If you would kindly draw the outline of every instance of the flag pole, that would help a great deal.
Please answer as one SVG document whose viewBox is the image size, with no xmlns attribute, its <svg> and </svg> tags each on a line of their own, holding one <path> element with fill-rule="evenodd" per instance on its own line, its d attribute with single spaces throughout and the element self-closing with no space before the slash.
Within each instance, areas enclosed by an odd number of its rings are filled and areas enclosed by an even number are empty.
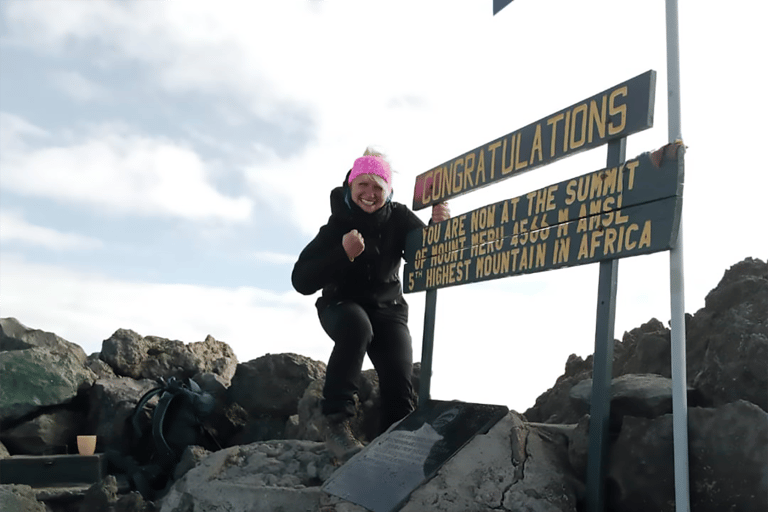
<svg viewBox="0 0 768 512">
<path fill-rule="evenodd" d="M 683 220 L 681 216 L 676 244 L 670 251 L 671 338 L 671 362 L 673 406 L 673 438 L 676 512 L 690 512 L 688 436 L 687 384 L 686 365 L 686 332 L 684 299 Z M 678 14 L 677 0 L 666 0 L 666 39 L 667 61 L 668 115 L 668 143 L 682 142 L 681 119 Z"/>
</svg>

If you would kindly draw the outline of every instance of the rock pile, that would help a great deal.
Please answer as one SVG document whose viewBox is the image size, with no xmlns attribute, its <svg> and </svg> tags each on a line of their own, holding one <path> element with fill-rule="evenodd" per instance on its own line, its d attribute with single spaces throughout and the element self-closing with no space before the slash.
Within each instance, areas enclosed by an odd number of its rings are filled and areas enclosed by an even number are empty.
<svg viewBox="0 0 768 512">
<path fill-rule="evenodd" d="M 216 406 L 206 425 L 215 444 L 188 447 L 175 469 L 171 485 L 161 496 L 145 497 L 127 487 L 118 467 L 110 466 L 110 476 L 65 502 L 49 491 L 11 484 L 0 485 L 0 510 L 47 510 L 74 512 L 102 510 L 151 512 L 278 511 L 363 512 L 361 507 L 324 493 L 320 487 L 338 467 L 321 442 L 322 418 L 318 409 L 326 365 L 296 354 L 271 354 L 240 364 L 230 346 L 209 336 L 203 342 L 186 344 L 120 329 L 104 342 L 101 352 L 87 357 L 80 347 L 51 333 L 30 329 L 11 317 L 0 320 L 0 456 L 76 453 L 75 434 L 98 434 L 97 451 L 125 453 L 129 448 L 131 415 L 141 396 L 161 378 L 192 379 L 215 398 Z M 731 510 L 752 511 L 768 509 L 768 263 L 749 258 L 731 267 L 707 298 L 705 307 L 686 319 L 691 509 L 700 512 Z M 569 357 L 564 375 L 523 414 L 512 411 L 486 434 L 477 436 L 441 468 L 437 475 L 412 493 L 403 511 L 482 511 L 489 510 L 582 511 L 586 478 L 592 358 Z M 670 365 L 670 330 L 654 319 L 615 340 L 610 428 L 612 437 L 607 479 L 607 506 L 611 512 L 674 511 L 674 493 Z M 376 436 L 378 387 L 375 371 L 361 375 L 355 432 L 366 443 Z M 413 379 L 418 390 L 418 364 Z"/>
</svg>

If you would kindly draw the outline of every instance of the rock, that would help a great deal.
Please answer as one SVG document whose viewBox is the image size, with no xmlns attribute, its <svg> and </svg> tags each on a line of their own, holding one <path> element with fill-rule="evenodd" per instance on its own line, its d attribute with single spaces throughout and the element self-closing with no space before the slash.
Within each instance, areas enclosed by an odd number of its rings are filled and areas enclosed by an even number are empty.
<svg viewBox="0 0 768 512">
<path fill-rule="evenodd" d="M 1 441 L 0 444 L 0 459 L 6 458 L 11 456 L 9 452 L 5 446 Z"/>
<path fill-rule="evenodd" d="M 576 475 L 582 482 L 586 482 L 588 463 L 589 439 L 589 427 L 590 415 L 584 415 L 571 431 L 568 436 L 568 459 L 570 466 Z"/>
<path fill-rule="evenodd" d="M 616 346 L 621 348 L 614 355 L 614 364 L 613 373 L 614 377 L 627 374 L 655 374 L 665 377 L 671 377 L 671 353 L 670 349 L 671 343 L 671 331 L 658 320 L 653 317 L 650 321 L 624 334 L 622 342 Z"/>
<path fill-rule="evenodd" d="M 132 436 L 130 429 L 130 421 L 134 408 L 144 393 L 155 387 L 156 382 L 146 379 L 139 381 L 125 377 L 108 379 L 98 379 L 90 391 L 90 407 L 88 422 L 89 429 L 97 435 L 99 449 L 104 450 L 113 449 L 123 453 L 128 453 Z"/>
<path fill-rule="evenodd" d="M 97 353 L 89 355 L 86 361 L 86 366 L 94 372 L 100 380 L 101 379 L 116 378 L 117 376 L 112 368 L 107 363 L 100 359 L 100 353 Z"/>
<path fill-rule="evenodd" d="M 766 314 L 768 307 L 768 264 L 758 259 L 748 258 L 727 270 L 719 285 L 709 293 L 704 307 L 693 316 L 686 315 L 686 355 L 689 398 L 702 406 L 720 405 L 742 399 L 750 401 L 768 412 L 768 333 Z M 612 375 L 616 377 L 627 374 L 655 374 L 670 377 L 670 330 L 655 318 L 640 327 L 625 333 L 621 342 L 614 340 L 614 357 Z M 583 412 L 575 410 L 569 398 L 571 388 L 583 380 L 591 378 L 592 355 L 584 359 L 572 354 L 566 364 L 566 370 L 553 387 L 537 398 L 535 405 L 524 413 L 529 421 L 552 423 L 576 423 Z"/>
<path fill-rule="evenodd" d="M 689 448 L 691 495 L 692 509 L 698 512 L 717 512 L 725 510 L 768 510 L 768 414 L 753 403 L 742 400 L 715 408 L 689 408 Z"/>
<path fill-rule="evenodd" d="M 62 338 L 53 333 L 43 331 L 29 328 L 14 318 L 10 317 L 8 318 L 0 319 L 0 351 L 11 350 L 23 350 L 37 347 L 46 349 L 56 354 L 74 356 L 82 365 L 86 359 L 86 355 L 81 347 Z"/>
<path fill-rule="evenodd" d="M 247 413 L 248 419 L 244 427 L 232 441 L 238 444 L 247 444 L 259 441 L 286 438 L 285 432 L 289 417 L 298 413 L 298 403 L 311 383 L 324 378 L 325 364 L 297 354 L 286 353 L 284 354 L 269 354 L 248 362 L 239 364 L 228 390 L 228 402 L 242 407 Z"/>
<path fill-rule="evenodd" d="M 325 364 L 297 354 L 285 353 L 283 354 L 269 354 L 245 363 L 238 364 L 229 391 L 230 402 L 237 402 L 252 416 L 268 415 L 286 417 L 297 413 L 298 403 L 310 382 L 325 378 Z"/>
<path fill-rule="evenodd" d="M 195 468 L 188 471 L 180 480 L 176 481 L 162 501 L 161 512 L 177 512 L 191 510 L 198 512 L 213 512 L 221 510 L 232 512 L 263 512 L 279 510 L 302 511 L 317 511 L 322 490 L 318 487 L 334 472 L 332 459 L 322 443 L 294 440 L 266 442 L 228 448 L 208 455 Z"/>
<path fill-rule="evenodd" d="M 76 436 L 85 432 L 85 413 L 66 409 L 58 409 L 50 412 L 41 414 L 30 420 L 12 428 L 3 431 L 1 435 L 2 440 L 11 451 L 18 454 L 41 455 L 45 454 L 74 452 Z"/>
<path fill-rule="evenodd" d="M 765 510 L 768 494 L 768 468 L 765 463 L 768 458 L 768 414 L 744 400 L 716 408 L 689 408 L 689 456 L 691 491 L 691 509 L 700 512 L 711 512 L 727 510 Z M 608 472 L 609 506 L 621 512 L 643 512 L 648 511 L 671 512 L 675 510 L 672 426 L 672 415 L 664 415 L 654 419 L 626 417 L 619 436 L 611 450 Z"/>
<path fill-rule="evenodd" d="M 200 372 L 219 375 L 222 379 L 225 386 L 229 386 L 231 380 L 235 373 L 238 362 L 237 358 L 232 349 L 228 344 L 218 341 L 209 334 L 203 342 L 196 342 L 188 344 L 188 349 L 203 363 Z"/>
<path fill-rule="evenodd" d="M 0 510 L 12 512 L 48 512 L 45 504 L 38 501 L 35 496 L 35 492 L 30 486 L 24 485 L 7 484 L 5 485 L 0 485 Z"/>
<path fill-rule="evenodd" d="M 420 512 L 424 510 L 447 512 L 518 510 L 576 512 L 577 488 L 576 481 L 563 470 L 563 459 L 567 457 L 565 437 L 554 435 L 526 424 L 518 413 L 512 411 L 486 434 L 475 436 L 467 445 L 441 467 L 435 477 L 414 491 L 402 508 L 402 512 Z"/>
<path fill-rule="evenodd" d="M 93 485 L 87 490 L 78 512 L 155 512 L 157 509 L 154 503 L 145 501 L 143 497 L 137 492 L 132 492 L 122 495 L 118 495 L 118 487 L 116 477 L 109 475 L 100 482 Z"/>
<path fill-rule="evenodd" d="M 182 342 L 153 336 L 143 337 L 132 330 L 118 329 L 112 336 L 103 342 L 100 358 L 113 368 L 117 375 L 130 377 L 136 379 L 149 378 L 154 379 L 175 377 L 181 379 L 189 378 L 199 373 L 212 372 L 221 375 L 227 382 L 233 373 L 237 360 L 232 350 L 227 344 L 217 341 L 209 335 L 204 342 L 186 345 Z"/>
<path fill-rule="evenodd" d="M 717 287 L 707 295 L 704 308 L 698 311 L 689 322 L 688 335 L 688 381 L 715 405 L 725 404 L 741 399 L 748 400 L 768 412 L 768 327 L 765 314 L 768 310 L 768 263 L 756 259 L 749 258 L 729 268 Z"/>
<path fill-rule="evenodd" d="M 179 480 L 190 470 L 197 466 L 204 458 L 208 456 L 211 452 L 200 446 L 188 446 L 183 453 L 181 459 L 174 469 L 173 478 L 175 480 Z"/>
<path fill-rule="evenodd" d="M 116 477 L 109 475 L 100 482 L 94 484 L 87 490 L 84 498 L 80 506 L 80 512 L 102 512 L 110 509 L 110 507 L 116 503 L 118 499 L 117 495 L 118 489 Z"/>
<path fill-rule="evenodd" d="M 611 380 L 611 394 L 610 413 L 612 429 L 619 430 L 623 416 L 631 416 L 653 418 L 672 412 L 672 380 L 655 374 L 633 374 L 621 376 Z M 570 392 L 573 408 L 581 415 L 590 414 L 591 400 L 593 379 L 585 379 L 572 387 Z M 688 406 L 698 406 L 696 395 L 693 389 L 688 387 Z"/>
<path fill-rule="evenodd" d="M 68 403 L 81 391 L 87 390 L 96 379 L 95 373 L 83 366 L 83 361 L 70 351 L 57 353 L 41 347 L 0 352 L 0 423 L 4 426 L 43 407 Z"/>
<path fill-rule="evenodd" d="M 585 360 L 573 353 L 566 362 L 564 375 L 558 378 L 554 386 L 538 397 L 534 405 L 523 414 L 527 420 L 533 422 L 564 424 L 569 424 L 577 422 L 581 415 L 573 409 L 570 393 L 572 387 L 585 379 L 591 379 L 592 373 L 592 355 Z"/>
</svg>

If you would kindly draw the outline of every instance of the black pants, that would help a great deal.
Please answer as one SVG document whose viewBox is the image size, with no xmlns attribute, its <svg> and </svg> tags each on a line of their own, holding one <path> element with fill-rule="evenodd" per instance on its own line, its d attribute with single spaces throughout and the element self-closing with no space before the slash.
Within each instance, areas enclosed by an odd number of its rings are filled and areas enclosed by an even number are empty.
<svg viewBox="0 0 768 512">
<path fill-rule="evenodd" d="M 356 380 L 361 372 L 364 358 L 367 353 L 377 373 L 379 380 L 382 407 L 381 414 L 381 432 L 414 409 L 411 379 L 412 369 L 412 352 L 411 337 L 407 325 L 408 305 L 394 305 L 390 307 L 364 307 L 356 303 L 347 301 L 329 305 L 319 313 L 321 324 L 335 344 L 327 366 L 322 409 L 323 414 L 345 413 L 354 416 L 354 395 L 357 391 Z"/>
</svg>

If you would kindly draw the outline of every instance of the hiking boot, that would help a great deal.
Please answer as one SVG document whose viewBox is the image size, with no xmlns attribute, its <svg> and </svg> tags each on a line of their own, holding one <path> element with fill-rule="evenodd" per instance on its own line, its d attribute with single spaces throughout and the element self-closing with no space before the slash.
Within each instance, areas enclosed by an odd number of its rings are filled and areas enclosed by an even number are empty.
<svg viewBox="0 0 768 512">
<path fill-rule="evenodd" d="M 352 432 L 349 420 L 346 416 L 339 417 L 339 415 L 330 415 L 326 417 L 327 421 L 325 436 L 326 447 L 333 456 L 340 461 L 345 462 L 354 455 L 362 450 L 364 446 L 355 437 Z"/>
</svg>

